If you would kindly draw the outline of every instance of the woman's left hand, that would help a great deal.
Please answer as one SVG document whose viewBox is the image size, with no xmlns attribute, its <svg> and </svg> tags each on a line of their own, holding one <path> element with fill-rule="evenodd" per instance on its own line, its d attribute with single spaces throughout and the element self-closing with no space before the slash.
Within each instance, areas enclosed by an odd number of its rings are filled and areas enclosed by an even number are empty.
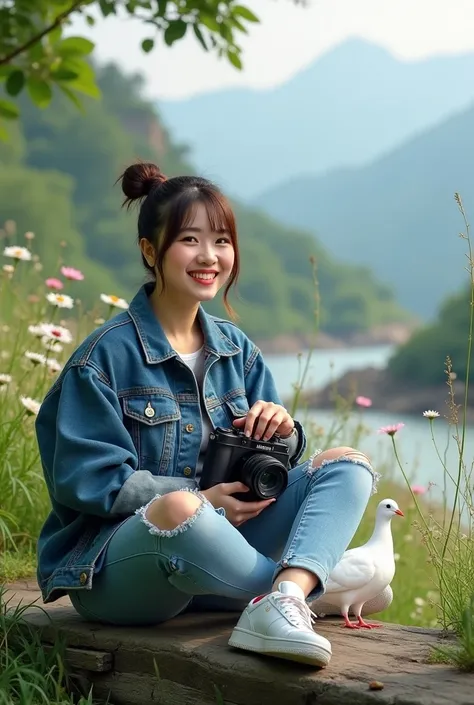
<svg viewBox="0 0 474 705">
<path fill-rule="evenodd" d="M 256 440 L 269 440 L 276 432 L 283 438 L 288 437 L 292 432 L 294 428 L 294 422 L 291 416 L 283 406 L 270 402 L 258 400 L 250 409 L 246 416 L 234 420 L 233 425 L 238 428 L 244 431 L 245 436 L 252 437 Z"/>
</svg>

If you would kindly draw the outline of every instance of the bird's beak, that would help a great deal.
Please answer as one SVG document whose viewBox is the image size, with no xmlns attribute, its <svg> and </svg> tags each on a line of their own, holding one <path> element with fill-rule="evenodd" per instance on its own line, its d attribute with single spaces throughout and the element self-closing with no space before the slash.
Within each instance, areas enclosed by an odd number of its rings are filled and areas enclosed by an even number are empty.
<svg viewBox="0 0 474 705">
<path fill-rule="evenodd" d="M 395 515 L 396 514 L 400 516 L 403 517 L 405 516 L 403 512 L 399 509 L 396 509 L 395 511 Z"/>
</svg>

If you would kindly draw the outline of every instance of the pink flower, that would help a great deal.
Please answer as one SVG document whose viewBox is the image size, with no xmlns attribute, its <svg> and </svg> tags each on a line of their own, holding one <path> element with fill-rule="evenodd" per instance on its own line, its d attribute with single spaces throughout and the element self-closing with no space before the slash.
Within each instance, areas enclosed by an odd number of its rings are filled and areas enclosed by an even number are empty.
<svg viewBox="0 0 474 705">
<path fill-rule="evenodd" d="M 372 401 L 370 398 L 362 396 L 357 396 L 355 400 L 355 401 L 358 406 L 367 408 L 371 406 L 372 405 Z"/>
<path fill-rule="evenodd" d="M 393 437 L 398 431 L 402 429 L 405 425 L 404 423 L 398 423 L 396 424 L 390 425 L 382 427 L 378 430 L 378 433 L 383 433 Z"/>
<path fill-rule="evenodd" d="M 61 267 L 61 272 L 64 277 L 70 280 L 81 281 L 85 278 L 81 271 L 78 270 L 71 267 L 65 267 Z"/>
<path fill-rule="evenodd" d="M 421 485 L 412 485 L 411 488 L 413 494 L 418 495 L 422 495 L 426 493 L 427 492 L 427 488 Z"/>
<path fill-rule="evenodd" d="M 62 289 L 64 285 L 63 285 L 62 281 L 58 279 L 53 277 L 54 278 L 50 278 L 46 279 L 45 283 L 46 285 L 49 289 L 60 290 Z"/>
</svg>

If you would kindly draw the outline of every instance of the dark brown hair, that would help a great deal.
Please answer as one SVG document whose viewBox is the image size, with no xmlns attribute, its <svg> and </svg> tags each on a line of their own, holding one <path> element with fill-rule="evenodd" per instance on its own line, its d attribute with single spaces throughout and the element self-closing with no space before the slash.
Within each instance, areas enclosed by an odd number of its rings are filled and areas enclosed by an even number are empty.
<svg viewBox="0 0 474 705">
<path fill-rule="evenodd" d="M 163 287 L 165 283 L 163 277 L 163 260 L 167 251 L 184 227 L 190 224 L 197 204 L 204 203 L 212 230 L 217 232 L 224 229 L 228 232 L 235 252 L 234 264 L 228 281 L 224 290 L 223 301 L 230 318 L 235 319 L 236 315 L 228 301 L 229 290 L 236 283 L 239 273 L 240 261 L 235 218 L 233 211 L 227 199 L 216 185 L 204 178 L 191 176 L 179 176 L 168 179 L 155 164 L 139 162 L 128 167 L 119 178 L 125 198 L 123 204 L 127 209 L 137 201 L 141 201 L 138 223 L 138 241 L 144 238 L 150 241 L 155 248 L 156 254 L 155 265 L 160 275 Z M 146 269 L 154 274 L 154 267 L 150 266 L 142 254 L 142 260 Z"/>
</svg>

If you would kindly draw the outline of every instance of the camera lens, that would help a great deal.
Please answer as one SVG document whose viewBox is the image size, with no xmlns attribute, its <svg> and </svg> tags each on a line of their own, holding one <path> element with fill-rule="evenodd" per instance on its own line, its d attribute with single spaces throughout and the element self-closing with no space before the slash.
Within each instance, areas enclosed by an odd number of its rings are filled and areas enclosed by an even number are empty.
<svg viewBox="0 0 474 705">
<path fill-rule="evenodd" d="M 241 480 L 254 494 L 259 499 L 268 499 L 278 497 L 286 488 L 288 480 L 288 473 L 285 467 L 282 463 L 267 455 L 261 454 L 253 454 L 242 464 L 241 475 Z"/>
</svg>

